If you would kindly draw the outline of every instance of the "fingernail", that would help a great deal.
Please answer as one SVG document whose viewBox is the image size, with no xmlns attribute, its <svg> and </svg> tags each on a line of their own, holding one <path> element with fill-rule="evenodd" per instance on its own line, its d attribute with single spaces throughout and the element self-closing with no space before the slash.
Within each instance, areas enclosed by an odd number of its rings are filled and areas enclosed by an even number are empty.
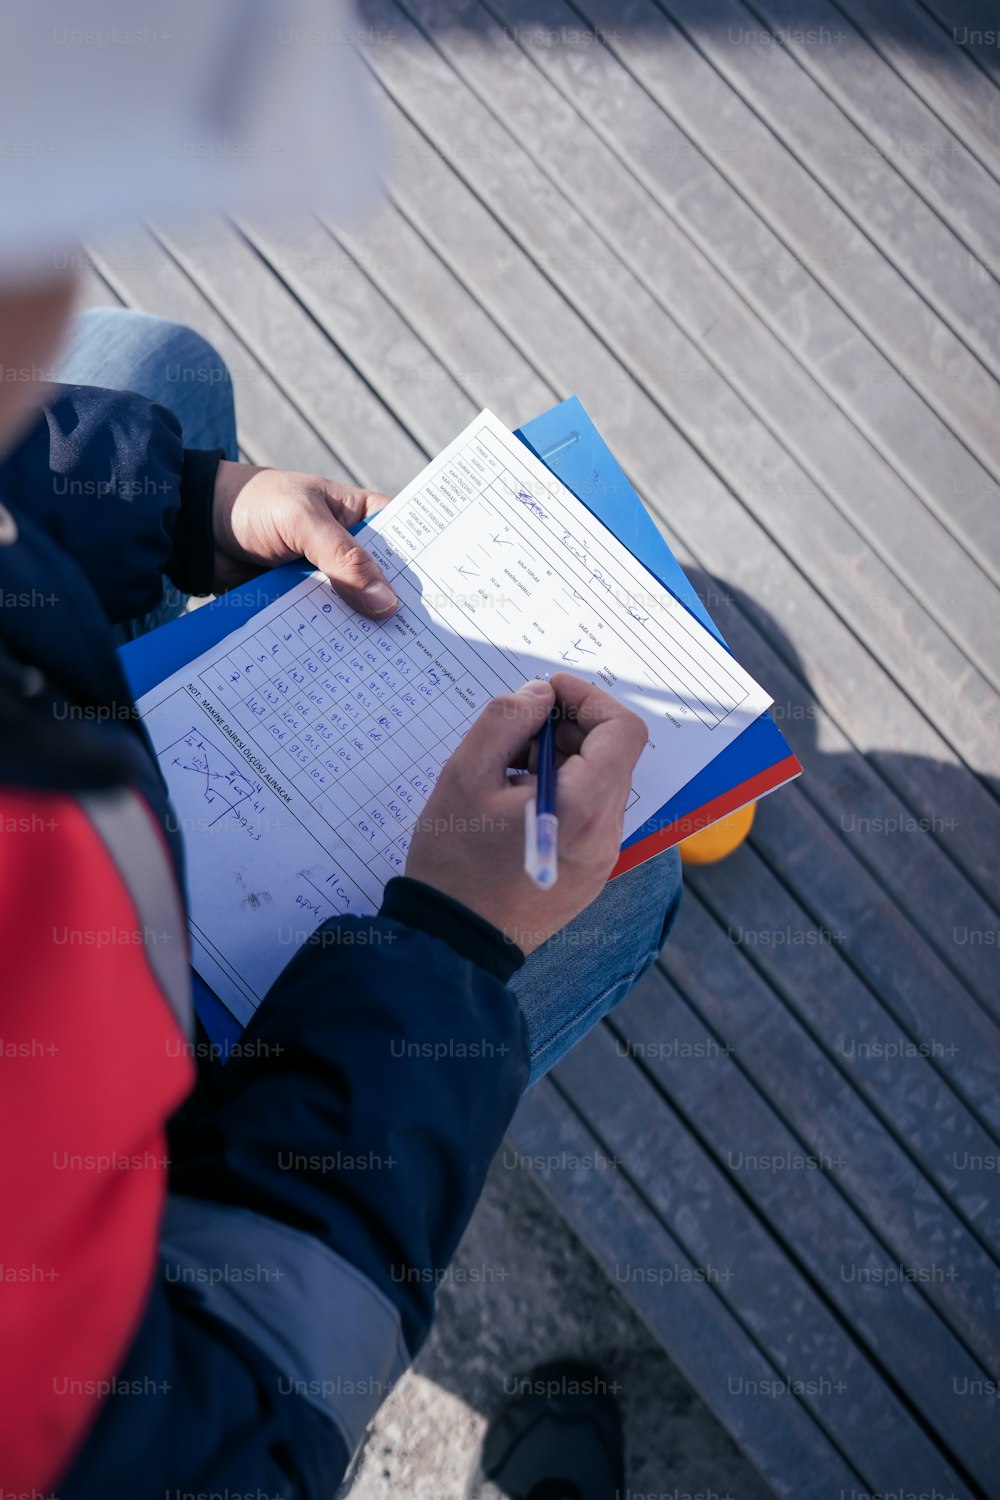
<svg viewBox="0 0 1000 1500">
<path fill-rule="evenodd" d="M 389 584 L 383 581 L 377 581 L 367 586 L 363 592 L 363 597 L 368 607 L 375 613 L 386 613 L 397 604 L 397 598 Z"/>
<path fill-rule="evenodd" d="M 549 696 L 552 692 L 551 684 L 546 681 L 539 679 L 531 679 L 527 681 L 516 690 L 518 694 L 533 694 Z"/>
</svg>

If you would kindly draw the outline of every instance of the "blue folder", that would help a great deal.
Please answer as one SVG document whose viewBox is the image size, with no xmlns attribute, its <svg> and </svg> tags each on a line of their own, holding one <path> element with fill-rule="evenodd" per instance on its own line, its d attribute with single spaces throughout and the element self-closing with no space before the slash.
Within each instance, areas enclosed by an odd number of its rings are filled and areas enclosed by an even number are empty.
<svg viewBox="0 0 1000 1500">
<path fill-rule="evenodd" d="M 577 497 L 712 634 L 725 648 L 730 648 L 638 496 L 577 397 L 571 397 L 515 432 Z M 759 717 L 625 842 L 627 851 L 703 808 L 718 805 L 742 785 L 754 787 L 748 801 L 797 774 L 801 768 L 768 712 Z M 770 784 L 758 785 L 764 774 L 784 765 L 786 771 Z M 743 804 L 737 797 L 722 813 Z"/>
</svg>

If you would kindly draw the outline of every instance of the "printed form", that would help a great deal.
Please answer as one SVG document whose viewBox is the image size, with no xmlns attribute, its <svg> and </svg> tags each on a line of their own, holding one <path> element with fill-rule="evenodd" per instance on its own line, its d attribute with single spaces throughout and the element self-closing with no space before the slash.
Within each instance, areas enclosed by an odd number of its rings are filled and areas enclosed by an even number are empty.
<svg viewBox="0 0 1000 1500">
<path fill-rule="evenodd" d="M 295 952 L 328 917 L 377 911 L 386 881 L 404 871 L 410 834 L 444 764 L 487 701 L 528 679 L 566 669 L 607 690 L 644 717 L 650 739 L 636 769 L 625 818 L 627 839 L 762 712 L 772 700 L 704 628 L 491 412 L 485 411 L 356 536 L 376 558 L 400 599 L 400 610 L 383 624 L 361 617 L 344 605 L 320 572 L 304 580 L 214 647 L 143 696 L 138 703 L 168 786 L 185 845 L 194 968 L 243 1024 Z"/>
</svg>

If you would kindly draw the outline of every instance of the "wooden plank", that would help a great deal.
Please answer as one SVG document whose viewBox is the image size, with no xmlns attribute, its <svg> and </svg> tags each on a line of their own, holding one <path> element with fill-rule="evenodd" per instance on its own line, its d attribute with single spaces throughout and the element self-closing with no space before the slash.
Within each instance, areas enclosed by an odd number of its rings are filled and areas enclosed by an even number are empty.
<svg viewBox="0 0 1000 1500">
<path fill-rule="evenodd" d="M 954 298 L 955 274 L 980 286 L 979 297 L 995 296 L 997 288 L 983 272 L 988 265 L 995 274 L 1000 268 L 1000 226 L 997 222 L 997 181 L 895 73 L 828 0 L 808 0 L 793 8 L 789 0 L 765 0 L 757 7 L 799 65 L 833 99 L 894 169 L 912 185 L 974 256 L 970 265 L 955 245 L 951 260 L 952 278 L 930 298 L 935 304 L 942 290 L 946 309 Z M 827 34 L 840 37 L 833 45 L 813 45 L 807 37 Z M 976 257 L 986 265 L 978 270 Z M 942 51 L 949 47 L 942 36 Z"/>
<path fill-rule="evenodd" d="M 256 358 L 269 368 L 281 371 L 284 390 L 329 445 L 333 446 L 356 481 L 393 495 L 423 466 L 427 456 L 402 429 L 362 379 L 232 225 L 219 220 L 199 230 L 163 236 L 172 253 L 221 312 Z"/>
<path fill-rule="evenodd" d="M 872 44 L 909 85 L 972 150 L 995 177 L 1000 177 L 1000 95 L 989 78 L 956 46 L 942 47 L 942 31 L 920 6 L 913 4 L 900 5 L 897 0 L 841 0 L 842 7 Z M 999 21 L 994 7 L 992 29 L 995 35 Z"/>
<path fill-rule="evenodd" d="M 435 32 L 436 47 L 482 102 L 498 115 L 554 190 L 566 194 L 601 234 L 588 241 L 567 216 L 574 252 L 587 266 L 591 249 L 602 244 L 610 265 L 598 275 L 576 270 L 580 306 L 596 306 L 599 283 L 604 282 L 607 317 L 589 316 L 609 344 L 621 328 L 636 374 L 787 549 L 800 560 L 812 553 L 829 555 L 842 594 L 844 569 L 857 553 L 859 532 L 892 572 L 926 606 L 916 609 L 941 625 L 966 657 L 997 687 L 1000 669 L 986 643 L 1000 634 L 1000 590 L 928 511 L 832 401 L 805 375 L 802 368 L 645 191 L 622 172 L 620 162 L 514 44 L 520 10 L 505 30 L 488 20 L 475 0 L 406 0 L 407 9 L 425 28 L 447 16 L 453 23 Z M 609 248 L 651 297 L 635 314 L 649 332 L 646 350 L 622 314 L 637 299 L 627 280 L 616 298 L 617 263 L 606 254 Z M 530 249 L 558 266 L 554 233 L 536 234 Z M 525 238 L 526 225 L 512 218 L 500 186 L 493 190 L 508 222 Z M 721 421 L 735 436 L 727 448 L 720 439 Z M 741 406 L 726 401 L 734 388 Z M 801 524 L 800 546 L 792 540 Z"/>
<path fill-rule="evenodd" d="M 478 409 L 462 388 L 461 379 L 438 360 L 379 291 L 376 285 L 317 219 L 311 218 L 293 223 L 243 222 L 242 231 L 336 346 L 428 454 L 439 452 L 475 415 Z M 377 253 L 369 247 L 366 258 L 370 268 Z"/>
<path fill-rule="evenodd" d="M 429 349 L 452 370 L 478 406 L 487 405 L 513 428 L 553 405 L 561 396 L 539 373 L 501 323 L 497 322 L 391 200 L 387 202 L 385 212 L 361 229 L 337 226 L 337 238 L 367 269 L 375 252 L 375 270 L 370 272 L 389 302 L 404 313 Z M 401 174 L 414 170 L 433 149 L 414 132 L 396 141 L 393 159 Z M 398 260 L 382 252 L 391 244 L 397 248 Z"/>
<path fill-rule="evenodd" d="M 543 0 L 541 7 L 526 0 L 503 0 L 499 10 L 521 46 L 712 263 L 913 490 L 996 580 L 1000 575 L 1000 487 L 907 382 L 636 81 L 605 46 L 588 42 L 576 16 L 562 0 Z"/>
<path fill-rule="evenodd" d="M 804 965 L 795 966 L 784 951 L 779 965 L 763 958 L 760 933 L 809 931 L 771 917 L 769 926 L 716 925 L 703 901 L 718 909 L 700 881 L 662 956 L 661 965 L 715 1032 L 733 1047 L 743 1069 L 813 1152 L 838 1165 L 833 1175 L 841 1191 L 905 1262 L 930 1267 L 962 1263 L 968 1272 L 967 1285 L 941 1288 L 938 1293 L 968 1337 L 975 1287 L 995 1307 L 996 1279 L 983 1273 L 983 1250 L 995 1259 L 1000 1221 L 1000 1196 L 987 1171 L 963 1172 L 956 1164 L 983 1150 L 986 1163 L 997 1156 L 990 1137 L 923 1057 L 865 1055 L 866 1042 L 887 1040 L 881 1007 L 852 980 L 845 964 L 839 977 L 828 963 L 823 976 L 831 991 L 816 982 L 801 996 L 796 989 Z M 991 1333 L 985 1342 L 987 1363 L 996 1368 L 996 1347 Z M 984 1339 L 971 1335 L 976 1348 L 984 1348 Z M 759 939 L 751 949 L 746 934 Z"/>
<path fill-rule="evenodd" d="M 396 201 L 425 238 L 559 392 L 576 389 L 657 515 L 682 562 L 696 561 L 746 595 L 755 624 L 791 666 L 801 666 L 788 638 L 793 633 L 818 701 L 921 816 L 931 817 L 939 808 L 940 779 L 954 767 L 953 804 L 959 827 L 933 831 L 983 891 L 997 893 L 995 839 L 987 830 L 999 828 L 994 800 L 960 772 L 958 759 L 931 725 L 911 708 L 849 630 L 844 627 L 657 411 L 646 395 L 567 307 L 565 301 L 458 179 L 455 170 L 426 150 L 420 182 L 402 175 L 393 188 Z M 995 735 L 974 712 L 940 726 L 984 772 L 995 764 Z M 394 149 L 419 149 L 422 139 L 393 103 L 385 106 L 395 133 Z M 432 321 L 434 314 L 414 307 L 413 317 Z M 905 744 L 907 756 L 893 753 Z"/>
<path fill-rule="evenodd" d="M 715 916 L 726 942 L 716 953 L 718 968 L 734 962 L 728 948 L 741 953 L 826 1051 L 836 1068 L 850 1079 L 943 1192 L 951 1195 L 956 1183 L 954 1158 L 957 1142 L 973 1152 L 994 1153 L 999 1121 L 994 1084 L 1000 1069 L 1000 1037 L 994 1024 L 954 987 L 947 997 L 937 991 L 932 967 L 922 982 L 919 964 L 900 953 L 897 973 L 885 973 L 880 991 L 853 954 L 864 947 L 868 927 L 882 924 L 898 946 L 917 941 L 917 933 L 888 912 L 875 887 L 861 890 L 867 898 L 842 926 L 815 920 L 749 846 L 718 870 L 690 873 L 689 884 Z M 1000 1188 L 975 1198 L 975 1215 L 967 1220 L 981 1238 L 1000 1255 Z M 801 876 L 802 848 L 783 874 L 808 887 L 824 876 Z M 690 961 L 682 940 L 671 963 Z M 812 859 L 819 866 L 826 851 L 819 847 Z M 951 1010 L 956 990 L 961 1004 L 957 1012 Z M 762 841 L 778 843 L 770 828 Z M 699 929 L 707 939 L 712 932 L 702 924 Z"/>
<path fill-rule="evenodd" d="M 781 955 L 780 967 L 791 983 L 813 986 L 836 982 L 825 972 L 833 963 L 832 944 L 878 997 L 885 1013 L 870 1022 L 871 1034 L 899 1040 L 901 1035 L 928 1049 L 936 1064 L 994 1133 L 1000 1136 L 1000 1035 L 995 1028 L 998 1006 L 995 994 L 981 1007 L 923 941 L 919 925 L 912 924 L 888 898 L 878 882 L 861 869 L 836 835 L 797 789 L 762 809 L 753 847 L 766 853 L 772 868 L 791 886 L 798 909 L 789 909 L 786 893 L 770 881 L 749 852 L 739 873 L 719 872 L 715 880 L 705 876 L 705 889 L 714 895 L 722 890 L 720 913 L 729 930 L 755 932 L 783 931 L 787 924 L 807 950 Z M 754 883 L 752 892 L 743 887 L 746 880 Z M 692 878 L 700 890 L 701 876 Z M 768 909 L 765 891 L 774 904 Z"/>
<path fill-rule="evenodd" d="M 919 1246 L 912 1261 L 905 1228 L 901 1242 L 896 1232 L 913 1214 L 895 1218 L 887 1212 L 872 1221 L 839 1196 L 845 1185 L 816 1170 L 803 1170 L 795 1179 L 744 1170 L 744 1154 L 758 1154 L 783 1164 L 796 1154 L 823 1160 L 783 1117 L 783 1099 L 765 1097 L 732 1040 L 713 1031 L 660 968 L 650 972 L 608 1020 L 620 1050 L 629 1049 L 720 1163 L 780 1234 L 793 1241 L 811 1223 L 810 1241 L 816 1238 L 816 1227 L 822 1220 L 832 1238 L 822 1254 L 835 1250 L 861 1263 L 858 1235 L 867 1243 L 876 1235 L 880 1253 L 890 1256 L 889 1265 L 906 1266 L 906 1274 L 848 1277 L 839 1271 L 836 1280 L 877 1288 L 876 1300 L 895 1304 L 895 1288 L 909 1277 L 988 1370 L 996 1370 L 1000 1336 L 997 1332 L 997 1264 L 986 1253 L 968 1256 L 962 1272 L 941 1240 L 930 1244 L 930 1260 Z M 908 1172 L 914 1198 L 957 1231 L 953 1209 L 919 1173 Z M 890 1155 L 882 1160 L 887 1179 L 900 1187 Z M 872 1141 L 883 1134 L 882 1123 L 871 1117 L 868 1129 Z M 851 1315 L 852 1326 L 866 1326 L 868 1317 Z M 937 1285 L 946 1295 L 933 1295 Z"/>
<path fill-rule="evenodd" d="M 122 300 L 107 281 L 102 277 L 91 259 L 87 256 L 80 272 L 77 293 L 77 309 L 81 309 L 104 306 L 122 306 Z"/>
<path fill-rule="evenodd" d="M 560 396 L 537 372 L 519 348 L 459 280 L 393 202 L 388 201 L 383 212 L 361 228 L 337 225 L 336 237 L 360 265 L 366 267 L 387 302 L 407 318 L 438 362 L 452 370 L 477 407 L 490 407 L 511 429 L 553 406 Z M 393 156 L 403 171 L 433 150 L 425 141 L 419 157 L 411 153 L 419 137 L 413 133 L 406 142 L 399 139 L 396 150 L 410 152 L 408 157 Z M 387 252 L 391 245 L 397 250 L 396 261 Z"/>
<path fill-rule="evenodd" d="M 619 1051 L 632 1050 L 719 1165 L 750 1198 L 774 1230 L 788 1239 L 792 1251 L 830 1292 L 831 1300 L 871 1347 L 893 1350 L 910 1336 L 911 1298 L 898 1295 L 906 1283 L 927 1296 L 935 1279 L 944 1285 L 954 1273 L 946 1255 L 940 1256 L 937 1272 L 921 1272 L 892 1258 L 838 1198 L 835 1186 L 822 1168 L 797 1170 L 783 1164 L 810 1160 L 810 1147 L 786 1130 L 780 1118 L 782 1100 L 765 1101 L 740 1069 L 740 1058 L 724 1037 L 714 1035 L 663 976 L 654 971 L 610 1018 Z M 969 1304 L 994 1301 L 983 1289 L 966 1288 Z M 933 1379 L 952 1381 L 952 1366 L 947 1361 L 942 1369 L 925 1371 Z M 973 1443 L 978 1425 L 988 1425 L 983 1412 L 970 1417 Z M 914 1350 L 915 1368 L 921 1367 L 923 1349 Z M 901 1387 L 914 1394 L 904 1371 Z M 758 1171 L 749 1158 L 755 1156 L 763 1163 Z M 772 1171 L 766 1162 L 780 1164 Z"/>
<path fill-rule="evenodd" d="M 935 1019 L 944 1010 L 957 1027 L 953 1042 L 963 1051 L 961 1069 L 971 1069 L 962 1088 L 971 1089 L 967 1096 L 1000 1131 L 1000 1100 L 994 1113 L 992 1089 L 999 1081 L 983 1053 L 976 1057 L 973 1046 L 1000 1049 L 1000 999 L 995 986 L 974 999 L 945 960 L 958 952 L 957 927 L 949 933 L 937 925 L 937 936 L 946 958 L 932 951 L 925 940 L 921 912 L 904 915 L 878 879 L 859 866 L 853 850 L 797 787 L 762 813 L 755 841 L 821 929 L 842 933 L 841 950 L 895 1016 L 899 1025 L 927 1037 L 935 1035 Z M 997 920 L 974 898 L 968 909 L 991 924 Z M 869 846 L 883 835 L 878 824 L 866 833 Z M 946 867 L 938 870 L 940 885 L 945 888 L 950 875 Z M 991 931 L 991 925 L 978 929 L 966 919 L 969 930 Z"/>
<path fill-rule="evenodd" d="M 748 1399 L 744 1392 L 760 1389 L 769 1381 L 777 1391 L 782 1369 L 766 1357 L 718 1295 L 717 1286 L 657 1220 L 619 1169 L 597 1170 L 587 1164 L 605 1158 L 601 1143 L 582 1123 L 549 1080 L 542 1080 L 522 1101 L 508 1132 L 508 1140 L 530 1165 L 536 1179 L 609 1277 L 616 1280 L 620 1266 L 676 1268 L 674 1277 L 634 1278 L 619 1284 L 619 1290 L 692 1386 L 778 1495 L 801 1500 L 828 1500 L 834 1486 L 842 1494 L 858 1492 L 862 1482 L 794 1393 L 779 1393 L 769 1400 Z"/>
<path fill-rule="evenodd" d="M 90 248 L 96 264 L 126 304 L 191 326 L 206 337 L 225 360 L 233 380 L 240 443 L 250 462 L 317 472 L 348 482 L 352 477 L 340 461 L 284 395 L 280 386 L 148 230 L 136 231 L 124 256 L 120 240 L 92 240 Z"/>
<path fill-rule="evenodd" d="M 812 274 L 977 456 L 984 467 L 997 478 L 996 428 L 999 403 L 996 382 L 857 225 L 800 164 L 780 137 L 782 102 L 774 93 L 787 87 L 798 97 L 804 75 L 786 55 L 787 74 L 777 83 L 770 73 L 764 90 L 751 87 L 762 65 L 759 48 L 728 45 L 726 27 L 760 27 L 732 0 L 678 0 L 665 8 L 680 26 L 695 33 L 704 56 L 647 0 L 629 0 L 630 26 L 622 26 L 622 12 L 614 0 L 581 0 L 580 9 L 588 21 L 610 35 L 614 52 Z M 797 117 L 787 125 L 799 152 L 806 150 L 809 121 Z M 907 253 L 907 236 L 901 226 L 899 254 Z M 822 95 L 811 85 L 809 108 Z M 753 108 L 740 96 L 739 88 L 752 95 Z M 980 336 L 970 329 L 963 331 L 969 339 Z M 653 34 L 657 17 L 664 29 Z"/>
<path fill-rule="evenodd" d="M 797 1231 L 791 1253 L 754 1212 L 690 1130 L 640 1069 L 625 1071 L 612 1036 L 603 1025 L 594 1030 L 557 1066 L 555 1082 L 606 1150 L 623 1160 L 625 1172 L 690 1258 L 703 1267 L 718 1267 L 717 1293 L 789 1378 L 811 1383 L 802 1400 L 871 1491 L 882 1494 L 893 1484 L 910 1491 L 922 1473 L 925 1487 L 946 1489 L 959 1481 L 953 1465 L 935 1448 L 934 1432 L 977 1479 L 986 1472 L 1000 1439 L 951 1389 L 951 1370 L 971 1375 L 980 1370 L 910 1284 L 900 1284 L 896 1301 L 906 1316 L 889 1316 L 887 1303 L 855 1284 L 824 1285 L 822 1296 L 810 1282 L 809 1263 L 839 1253 L 834 1236 L 843 1232 L 839 1214 L 814 1211 L 822 1205 L 811 1201 L 808 1234 Z M 848 1331 L 839 1317 L 848 1301 L 862 1303 L 861 1329 Z M 883 1369 L 915 1405 L 928 1430 L 923 1431 L 883 1377 Z M 860 1258 L 880 1257 L 859 1228 L 849 1247 Z M 790 1202 L 797 1198 L 791 1183 L 779 1180 L 776 1193 Z M 805 1176 L 793 1169 L 768 1173 L 774 1196 L 774 1180 Z"/>
<path fill-rule="evenodd" d="M 866 137 L 783 48 L 760 40 L 768 31 L 740 0 L 712 0 L 708 7 L 697 8 L 690 0 L 671 0 L 666 8 L 731 86 L 773 130 L 789 157 L 806 169 L 801 179 L 840 208 L 861 234 L 856 253 L 867 250 L 866 258 L 839 280 L 846 286 L 853 275 L 878 274 L 892 296 L 899 319 L 907 307 L 915 317 L 931 318 L 926 327 L 951 348 L 956 362 L 953 373 L 983 402 L 982 415 L 996 409 L 995 378 L 1000 368 L 1000 307 L 984 315 L 983 274 L 949 225 L 908 189 L 894 162 L 870 151 Z M 798 180 L 794 190 L 785 185 L 785 198 L 797 197 Z M 841 24 L 840 35 L 850 35 L 841 17 Z M 724 40 L 717 27 L 726 27 Z"/>
<path fill-rule="evenodd" d="M 955 244 L 943 260 L 944 268 L 951 266 L 952 278 L 943 285 L 945 310 L 954 295 L 955 273 L 982 297 L 995 296 L 996 287 L 984 269 L 1000 270 L 1000 224 L 997 219 L 998 183 L 976 158 L 865 41 L 840 10 L 826 0 L 758 0 L 756 8 L 797 63 L 839 107 L 876 150 L 865 151 L 857 141 L 853 159 L 840 168 L 854 166 L 867 177 L 868 158 L 884 158 L 896 173 L 905 178 L 973 255 L 970 261 Z M 893 187 L 891 174 L 883 172 L 879 186 L 889 191 Z M 831 43 L 815 45 L 815 36 L 830 36 Z M 940 53 L 952 50 L 942 36 Z M 941 56 L 939 66 L 947 67 L 950 59 Z M 918 235 L 922 228 L 915 222 L 911 232 Z M 998 350 L 992 347 L 994 365 Z M 938 286 L 932 299 L 937 304 Z"/>
<path fill-rule="evenodd" d="M 996 927 L 996 915 L 931 835 L 933 823 L 920 819 L 896 796 L 869 762 L 857 754 L 796 673 L 789 669 L 751 624 L 732 593 L 695 570 L 692 579 L 738 659 L 759 681 L 766 682 L 775 700 L 770 711 L 807 771 L 796 784 L 795 796 L 803 796 L 896 903 L 939 956 L 986 1007 L 996 1007 L 996 950 L 968 935 L 987 934 Z M 764 803 L 754 842 L 776 866 L 777 855 L 769 841 L 784 824 L 780 816 L 786 793 L 778 801 Z M 941 778 L 936 819 L 941 825 L 955 819 L 947 778 Z M 794 819 L 801 836 L 809 838 L 803 818 Z M 801 854 L 791 856 L 794 868 Z"/>
</svg>

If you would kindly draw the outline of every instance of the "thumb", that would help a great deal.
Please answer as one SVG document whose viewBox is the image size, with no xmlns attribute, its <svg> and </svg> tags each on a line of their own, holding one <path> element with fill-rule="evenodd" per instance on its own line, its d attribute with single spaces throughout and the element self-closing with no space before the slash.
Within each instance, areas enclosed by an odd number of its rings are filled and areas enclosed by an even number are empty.
<svg viewBox="0 0 1000 1500">
<path fill-rule="evenodd" d="M 477 785 L 494 789 L 504 785 L 506 768 L 514 762 L 533 736 L 538 733 L 555 703 L 555 691 L 549 682 L 535 679 L 526 682 L 515 693 L 494 698 L 478 717 L 453 755 L 450 763 Z"/>
<path fill-rule="evenodd" d="M 316 507 L 300 518 L 298 552 L 326 574 L 337 593 L 351 607 L 371 617 L 383 617 L 394 611 L 398 603 L 397 597 L 382 573 L 374 557 L 350 535 L 326 508 Z"/>
</svg>

